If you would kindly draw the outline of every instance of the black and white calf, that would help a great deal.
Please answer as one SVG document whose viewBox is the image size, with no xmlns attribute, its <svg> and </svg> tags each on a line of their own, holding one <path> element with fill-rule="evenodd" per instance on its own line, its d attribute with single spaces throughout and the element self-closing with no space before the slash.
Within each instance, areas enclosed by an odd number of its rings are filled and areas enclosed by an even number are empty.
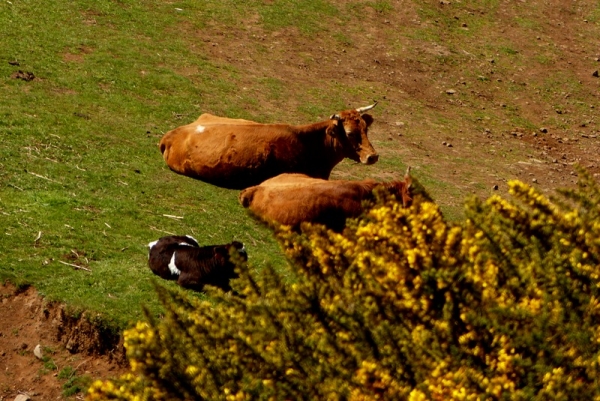
<svg viewBox="0 0 600 401">
<path fill-rule="evenodd" d="M 176 280 L 180 286 L 197 291 L 201 291 L 204 285 L 210 285 L 218 287 L 227 292 L 232 290 L 229 280 L 238 277 L 234 270 L 235 266 L 230 260 L 230 250 L 234 247 L 245 262 L 247 258 L 247 254 L 243 243 L 236 241 L 228 244 L 220 245 L 200 246 L 192 236 L 166 236 L 148 244 L 149 250 L 149 266 L 153 273 L 167 280 Z"/>
</svg>

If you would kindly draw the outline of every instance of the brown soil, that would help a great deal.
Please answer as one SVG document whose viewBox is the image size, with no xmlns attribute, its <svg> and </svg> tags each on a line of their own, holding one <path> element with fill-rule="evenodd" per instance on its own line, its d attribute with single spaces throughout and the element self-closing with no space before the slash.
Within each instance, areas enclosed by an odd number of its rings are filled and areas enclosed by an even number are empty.
<svg viewBox="0 0 600 401">
<path fill-rule="evenodd" d="M 598 70 L 600 55 L 594 38 L 600 27 L 585 18 L 598 6 L 592 0 L 583 0 L 574 5 L 561 2 L 524 1 L 499 6 L 492 16 L 485 7 L 470 11 L 458 2 L 439 1 L 440 19 L 422 20 L 418 15 L 416 2 L 392 1 L 394 12 L 382 13 L 368 6 L 361 8 L 362 24 L 347 23 L 356 19 L 342 15 L 331 19 L 331 24 L 341 25 L 348 42 L 342 43 L 326 33 L 315 33 L 309 40 L 294 28 L 266 31 L 257 22 L 261 17 L 249 15 L 246 22 L 234 28 L 222 29 L 216 25 L 198 30 L 184 24 L 179 28 L 195 41 L 193 47 L 213 61 L 236 67 L 242 74 L 241 95 L 254 99 L 266 115 L 293 123 L 308 122 L 290 113 L 303 101 L 310 103 L 310 96 L 328 99 L 327 92 L 337 81 L 349 86 L 373 88 L 373 97 L 383 104 L 372 111 L 375 121 L 369 136 L 384 160 L 394 158 L 414 167 L 414 176 L 429 175 L 449 189 L 432 193 L 440 204 L 459 208 L 468 193 L 488 197 L 495 188 L 505 193 L 507 180 L 518 179 L 549 192 L 557 188 L 572 187 L 577 181 L 574 165 L 580 164 L 596 177 L 600 177 L 600 133 L 595 116 L 600 103 Z M 388 179 L 399 172 L 383 170 L 380 163 L 373 168 L 337 167 L 332 174 L 333 179 L 364 175 Z M 281 82 L 294 96 L 275 98 L 255 84 L 265 78 Z M 456 34 L 456 29 L 469 30 L 479 17 L 496 19 L 490 29 L 462 40 Z M 348 92 L 343 99 L 349 107 L 364 106 L 372 101 Z M 410 33 L 434 31 L 441 37 L 427 40 L 412 38 Z M 180 71 L 194 80 L 196 71 Z M 208 103 L 201 111 L 211 111 Z M 345 2 L 338 1 L 341 10 Z"/>
<path fill-rule="evenodd" d="M 373 111 L 376 120 L 369 135 L 384 159 L 400 158 L 404 163 L 415 167 L 414 174 L 432 177 L 446 188 L 432 193 L 441 204 L 459 208 L 466 194 L 474 193 L 485 198 L 496 189 L 505 195 L 507 181 L 516 177 L 545 191 L 572 186 L 577 181 L 573 165 L 580 164 L 596 176 L 600 175 L 600 134 L 595 116 L 600 105 L 598 91 L 600 84 L 597 71 L 600 66 L 597 39 L 600 35 L 598 24 L 585 19 L 598 5 L 592 0 L 572 2 L 533 0 L 502 3 L 496 11 L 490 29 L 460 43 L 444 42 L 444 24 L 455 23 L 461 29 L 471 29 L 476 17 L 489 18 L 485 9 L 452 8 L 458 1 L 436 1 L 445 20 L 419 18 L 415 2 L 389 1 L 395 11 L 382 13 L 366 5 L 361 8 L 361 24 L 355 17 L 339 16 L 330 22 L 344 27 L 345 42 L 319 32 L 308 38 L 291 27 L 268 32 L 261 27 L 259 16 L 249 15 L 244 23 L 234 28 L 211 25 L 199 29 L 185 23 L 178 27 L 183 37 L 190 37 L 192 50 L 204 54 L 214 63 L 234 66 L 240 73 L 241 94 L 252 98 L 269 115 L 293 123 L 301 123 L 290 112 L 312 96 L 327 98 L 325 92 L 338 81 L 346 85 L 373 86 L 373 97 L 383 104 Z M 124 371 L 122 350 L 113 339 L 106 339 L 84 319 L 67 318 L 61 306 L 47 303 L 31 288 L 21 291 L 7 285 L 0 288 L 2 299 L 0 306 L 0 400 L 11 400 L 22 391 L 38 399 L 63 399 L 61 389 L 65 381 L 57 375 L 66 365 L 76 369 L 76 374 L 100 378 L 113 377 Z M 283 83 L 286 93 L 297 94 L 276 99 L 255 89 L 264 77 Z M 388 178 L 396 173 L 382 168 L 369 169 L 337 168 L 331 178 L 363 174 Z M 38 343 L 58 368 L 49 370 L 32 353 Z M 344 100 L 349 107 L 363 106 L 372 101 L 349 93 Z M 424 31 L 438 26 L 439 38 L 405 34 L 411 29 Z M 85 49 L 76 54 L 65 53 L 64 60 L 77 62 L 89 52 Z M 193 81 L 200 72 L 195 66 L 178 72 Z M 506 53 L 498 52 L 498 43 L 506 44 Z M 202 105 L 202 111 L 211 112 L 209 105 Z M 550 78 L 557 83 L 554 87 L 547 85 Z M 338 5 L 343 11 L 345 3 L 340 0 Z M 490 52 L 481 52 L 490 43 Z"/>
<path fill-rule="evenodd" d="M 18 394 L 27 394 L 34 400 L 60 400 L 80 398 L 81 394 L 65 397 L 63 391 L 70 378 L 77 376 L 95 379 L 116 377 L 127 369 L 122 345 L 115 343 L 116 339 L 102 333 L 98 328 L 93 326 L 84 315 L 76 319 L 66 313 L 63 306 L 47 302 L 32 288 L 18 289 L 10 285 L 0 286 L 0 400 L 14 400 Z M 38 344 L 41 348 L 42 360 L 35 356 L 34 350 Z"/>
</svg>

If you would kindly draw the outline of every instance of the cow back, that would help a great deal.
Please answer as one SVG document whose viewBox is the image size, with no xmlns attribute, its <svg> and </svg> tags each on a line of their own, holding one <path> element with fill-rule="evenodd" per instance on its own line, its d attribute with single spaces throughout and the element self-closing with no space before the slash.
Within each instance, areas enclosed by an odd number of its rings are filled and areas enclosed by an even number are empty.
<svg viewBox="0 0 600 401">
<path fill-rule="evenodd" d="M 340 231 L 344 228 L 346 219 L 359 216 L 363 211 L 363 201 L 372 198 L 374 189 L 380 187 L 386 190 L 403 202 L 404 207 L 410 206 L 412 199 L 410 192 L 411 180 L 408 170 L 403 181 L 380 182 L 370 179 L 357 181 L 339 180 L 324 180 L 312 178 L 301 174 L 283 174 L 265 181 L 259 185 L 248 188 L 240 192 L 239 199 L 241 204 L 262 220 L 292 226 L 297 229 L 302 222 L 306 222 L 322 224 L 336 231 Z"/>
<path fill-rule="evenodd" d="M 162 237 L 155 241 L 149 244 L 148 264 L 153 273 L 164 279 L 171 280 L 175 280 L 179 277 L 173 274 L 168 267 L 174 252 L 183 247 L 186 249 L 199 247 L 198 243 L 193 237 L 187 236 L 180 236 L 174 235 Z"/>
<path fill-rule="evenodd" d="M 377 161 L 378 157 L 368 139 L 366 131 L 373 120 L 371 116 L 366 114 L 362 115 L 356 110 L 348 110 L 335 115 L 329 120 L 311 124 L 295 126 L 287 124 L 264 124 L 242 119 L 232 119 L 205 114 L 201 115 L 195 122 L 167 132 L 160 141 L 159 147 L 165 161 L 171 170 L 180 174 L 226 188 L 243 189 L 283 173 L 300 173 L 317 178 L 328 179 L 333 168 L 346 157 L 365 164 L 371 164 Z"/>
<path fill-rule="evenodd" d="M 303 222 L 319 223 L 338 230 L 344 226 L 346 217 L 357 217 L 362 211 L 362 201 L 377 183 L 373 180 L 355 181 L 329 180 L 315 179 L 301 174 L 282 174 L 259 185 L 247 189 L 241 192 L 239 198 L 242 205 L 248 208 L 256 215 L 266 221 L 297 227 Z"/>
<path fill-rule="evenodd" d="M 198 291 L 201 291 L 205 285 L 211 285 L 220 288 L 226 292 L 231 291 L 230 280 L 239 277 L 235 270 L 235 265 L 231 260 L 231 252 L 235 248 L 243 260 L 247 261 L 247 255 L 244 247 L 242 243 L 236 241 L 230 244 L 206 246 L 190 249 L 178 256 L 176 263 L 181 266 L 182 272 L 177 282 L 182 287 Z"/>
</svg>

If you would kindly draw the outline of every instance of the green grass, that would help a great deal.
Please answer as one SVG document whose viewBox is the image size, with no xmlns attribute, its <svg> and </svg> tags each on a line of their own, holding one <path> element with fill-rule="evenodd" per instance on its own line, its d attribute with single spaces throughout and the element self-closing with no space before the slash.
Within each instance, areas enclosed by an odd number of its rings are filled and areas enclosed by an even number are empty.
<svg viewBox="0 0 600 401">
<path fill-rule="evenodd" d="M 143 305 L 156 315 L 162 313 L 152 289 L 156 279 L 147 268 L 147 243 L 169 233 L 192 234 L 202 243 L 225 243 L 238 238 L 248 245 L 251 269 L 272 265 L 285 272 L 288 266 L 270 231 L 250 218 L 237 201 L 238 192 L 221 189 L 169 172 L 156 146 L 164 132 L 193 120 L 204 111 L 256 120 L 283 119 L 276 109 L 269 114 L 261 111 L 255 93 L 264 92 L 275 101 L 290 94 L 286 83 L 271 77 L 257 78 L 247 94 L 238 92 L 244 72 L 222 61 L 210 60 L 194 46 L 193 32 L 214 23 L 235 27 L 245 18 L 255 14 L 266 31 L 294 26 L 302 35 L 332 29 L 323 17 L 335 17 L 337 9 L 327 1 L 293 3 L 277 1 L 268 6 L 262 2 L 179 2 L 171 4 L 156 1 L 107 3 L 79 0 L 68 4 L 52 0 L 42 8 L 32 1 L 13 2 L 0 8 L 0 90 L 0 137 L 0 248 L 7 251 L 0 256 L 0 280 L 33 285 L 48 299 L 66 302 L 73 314 L 88 311 L 88 316 L 100 316 L 104 323 L 121 328 L 140 318 Z M 359 82 L 352 88 L 342 85 L 325 85 L 334 90 L 308 89 L 300 95 L 298 110 L 304 122 L 346 108 L 347 93 L 359 99 L 374 88 Z M 32 72 L 37 79 L 28 82 L 10 77 L 19 70 Z M 388 2 L 376 2 L 374 7 L 385 13 L 389 6 Z M 73 268 L 75 264 L 91 271 Z M 335 34 L 343 38 L 342 29 Z"/>
<path fill-rule="evenodd" d="M 338 9 L 329 2 L 324 0 L 298 1 L 274 0 L 271 4 L 266 4 L 262 1 L 249 2 L 256 8 L 261 17 L 265 28 L 272 30 L 279 28 L 291 26 L 296 26 L 303 33 L 308 34 L 312 34 L 327 28 L 326 19 L 336 16 Z"/>
<path fill-rule="evenodd" d="M 63 396 L 68 397 L 78 394 L 87 390 L 94 380 L 89 375 L 78 375 L 76 369 L 74 369 L 70 366 L 65 366 L 57 375 L 58 379 L 63 380 L 62 391 Z"/>
<path fill-rule="evenodd" d="M 0 64 L 0 135 L 3 139 L 0 146 L 0 248 L 5 250 L 0 258 L 0 280 L 32 284 L 48 298 L 65 302 L 75 310 L 88 310 L 121 327 L 141 317 L 141 306 L 145 305 L 156 314 L 160 313 L 151 284 L 156 280 L 147 267 L 147 243 L 167 233 L 192 234 L 202 243 L 223 243 L 239 238 L 248 245 L 252 269 L 271 264 L 286 268 L 285 262 L 269 231 L 252 220 L 238 204 L 236 191 L 223 190 L 171 173 L 165 165 L 156 146 L 162 133 L 195 119 L 203 110 L 197 105 L 204 100 L 217 112 L 250 117 L 243 107 L 253 99 L 239 99 L 231 94 L 238 76 L 235 69 L 209 62 L 201 55 L 191 52 L 187 42 L 178 36 L 175 28 L 182 16 L 172 7 L 159 2 L 125 2 L 110 4 L 80 1 L 71 3 L 50 2 L 40 9 L 34 2 L 15 2 L 10 6 L 3 6 L 0 16 L 0 53 L 6 55 Z M 9 78 L 17 69 L 33 72 L 37 78 L 29 82 Z M 177 72 L 190 63 L 198 67 L 198 76 L 190 78 Z M 275 80 L 266 83 L 272 92 L 280 90 Z M 91 272 L 74 269 L 65 262 L 89 268 Z M 11 65 L 7 61 L 17 61 L 19 66 Z M 175 220 L 164 215 L 184 217 Z"/>
<path fill-rule="evenodd" d="M 169 172 L 156 146 L 163 133 L 195 119 L 204 112 L 263 121 L 312 122 L 348 107 L 349 103 L 362 106 L 375 99 L 381 102 L 373 114 L 382 136 L 373 141 L 392 157 L 382 158 L 372 170 L 403 172 L 408 162 L 397 156 L 400 147 L 431 134 L 451 135 L 490 128 L 494 133 L 505 132 L 516 126 L 536 128 L 510 100 L 539 89 L 538 101 L 553 104 L 568 102 L 560 92 L 570 92 L 572 100 L 591 98 L 573 74 L 550 71 L 523 87 L 510 83 L 511 70 L 531 63 L 553 66 L 562 56 L 560 48 L 547 48 L 528 58 L 521 43 L 497 33 L 498 0 L 471 1 L 442 6 L 437 2 L 413 1 L 400 11 L 392 1 L 259 1 L 225 0 L 159 2 L 154 0 L 107 2 L 77 0 L 72 2 L 20 0 L 0 5 L 0 271 L 0 278 L 19 285 L 32 284 L 49 299 L 66 302 L 74 313 L 88 312 L 119 328 L 141 317 L 142 305 L 158 316 L 161 312 L 152 288 L 156 280 L 147 267 L 147 243 L 167 233 L 192 234 L 202 243 L 224 243 L 236 238 L 247 243 L 251 268 L 259 271 L 268 264 L 287 272 L 287 264 L 270 231 L 250 218 L 237 202 L 238 192 L 221 189 Z M 299 35 L 297 42 L 318 43 L 318 48 L 303 47 L 294 60 L 306 64 L 309 74 L 298 77 L 266 71 L 279 65 L 273 62 L 260 71 L 227 61 L 239 55 L 210 56 L 205 39 L 212 36 L 233 43 L 244 33 L 250 38 L 244 44 L 260 62 L 274 58 L 271 42 L 277 40 L 274 34 Z M 417 176 L 433 192 L 448 201 L 441 207 L 450 218 L 461 217 L 464 191 L 436 177 L 435 148 Z M 413 100 L 404 84 L 398 86 L 384 68 L 408 61 L 405 73 L 436 84 L 442 97 Z M 337 62 L 339 51 L 364 53 L 364 63 L 351 68 L 369 72 L 377 59 L 383 62 L 373 75 L 321 76 L 321 64 Z M 534 14 L 520 15 L 513 29 L 529 31 L 540 24 Z M 405 25 L 375 25 L 374 18 L 387 19 L 405 11 L 410 17 Z M 345 161 L 338 169 L 361 179 L 372 172 Z M 455 98 L 470 106 L 459 109 L 448 103 L 444 90 L 461 84 Z M 395 121 L 406 121 L 400 146 L 383 138 L 396 133 Z M 29 82 L 10 77 L 19 70 L 32 72 L 37 78 Z M 477 168 L 464 159 L 448 160 L 467 169 Z M 589 112 L 589 102 L 564 105 Z M 597 7 L 586 14 L 591 26 L 599 14 Z M 560 116 L 551 115 L 546 121 L 561 125 Z M 427 52 L 439 45 L 449 53 Z M 92 270 L 76 270 L 66 262 Z M 254 32 L 267 39 L 252 40 Z M 497 103 L 510 105 L 500 110 Z"/>
</svg>

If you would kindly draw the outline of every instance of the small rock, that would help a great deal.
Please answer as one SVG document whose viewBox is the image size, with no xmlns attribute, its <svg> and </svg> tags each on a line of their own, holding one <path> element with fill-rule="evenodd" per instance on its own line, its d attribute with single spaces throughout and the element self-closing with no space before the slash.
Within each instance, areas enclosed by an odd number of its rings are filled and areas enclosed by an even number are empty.
<svg viewBox="0 0 600 401">
<path fill-rule="evenodd" d="M 446 146 L 447 144 L 446 140 L 445 142 L 444 140 L 442 143 L 443 146 Z"/>
<path fill-rule="evenodd" d="M 548 131 L 548 129 L 544 127 L 542 127 L 538 130 L 543 133 L 547 133 Z"/>
<path fill-rule="evenodd" d="M 532 181 L 533 183 L 537 183 L 539 181 L 535 178 L 533 178 Z"/>
<path fill-rule="evenodd" d="M 43 359 L 43 356 L 41 346 L 39 343 L 34 349 L 33 352 L 36 357 L 41 360 Z"/>
<path fill-rule="evenodd" d="M 20 394 L 13 400 L 16 401 L 27 401 L 31 400 L 31 397 L 27 394 Z"/>
<path fill-rule="evenodd" d="M 395 123 L 395 125 L 400 127 L 404 127 L 405 123 L 400 121 L 399 121 Z"/>
<path fill-rule="evenodd" d="M 592 74 L 592 76 L 597 77 L 599 77 L 600 75 L 598 70 L 595 70 Z"/>
<path fill-rule="evenodd" d="M 498 190 L 499 188 L 500 187 L 496 184 L 491 188 L 494 190 Z"/>
<path fill-rule="evenodd" d="M 558 160 L 557 159 L 553 159 L 552 162 L 553 163 L 558 163 Z"/>
<path fill-rule="evenodd" d="M 453 147 L 454 146 L 450 143 L 446 143 L 448 144 L 445 146 L 449 147 Z"/>
<path fill-rule="evenodd" d="M 456 93 L 457 92 L 453 89 L 447 89 L 446 92 L 446 94 L 452 95 Z"/>
</svg>

